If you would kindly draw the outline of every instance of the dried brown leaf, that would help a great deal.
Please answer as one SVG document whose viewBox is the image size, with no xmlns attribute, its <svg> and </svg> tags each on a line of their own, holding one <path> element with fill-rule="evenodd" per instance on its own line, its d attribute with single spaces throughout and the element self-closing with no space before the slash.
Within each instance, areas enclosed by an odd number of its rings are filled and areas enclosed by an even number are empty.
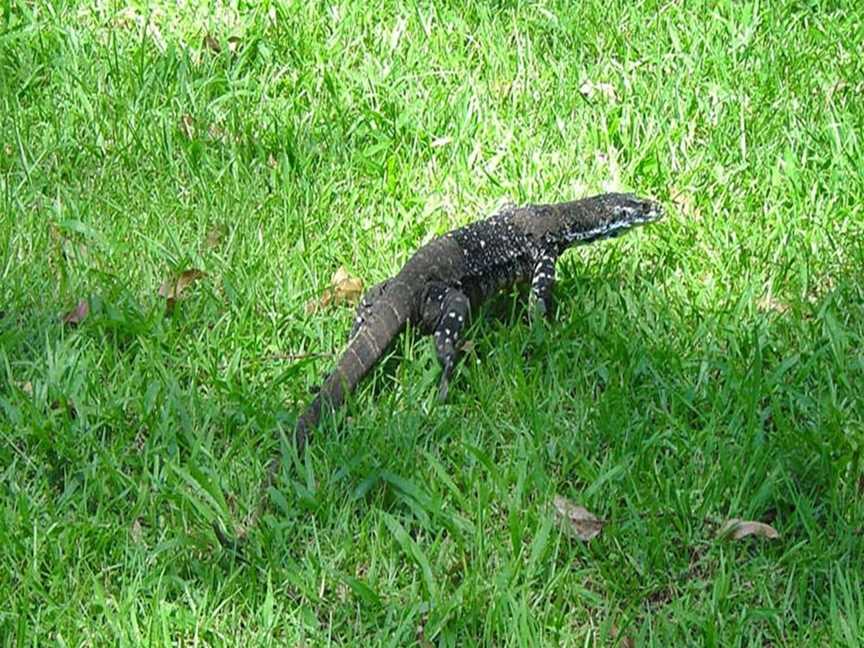
<svg viewBox="0 0 864 648">
<path fill-rule="evenodd" d="M 767 312 L 771 311 L 783 315 L 789 310 L 789 305 L 777 299 L 769 292 L 762 297 L 757 303 L 757 308 L 762 312 Z"/>
<path fill-rule="evenodd" d="M 218 40 L 210 34 L 206 34 L 203 39 L 203 47 L 210 50 L 215 53 L 220 53 L 222 48 Z"/>
<path fill-rule="evenodd" d="M 193 117 L 188 114 L 183 114 L 180 121 L 180 126 L 181 130 L 187 139 L 194 139 L 196 132 L 195 121 Z"/>
<path fill-rule="evenodd" d="M 90 309 L 89 302 L 85 299 L 80 299 L 75 308 L 64 314 L 62 318 L 63 323 L 70 326 L 76 326 L 84 320 L 88 316 Z"/>
<path fill-rule="evenodd" d="M 475 341 L 466 339 L 461 342 L 460 347 L 460 351 L 465 354 L 473 353 L 476 347 Z"/>
<path fill-rule="evenodd" d="M 599 83 L 587 80 L 579 87 L 579 92 L 587 99 L 592 99 L 597 95 L 608 101 L 613 103 L 617 101 L 617 92 L 612 84 L 600 82 Z"/>
<path fill-rule="evenodd" d="M 621 648 L 635 648 L 635 640 L 631 637 L 625 636 L 620 638 L 620 640 L 617 645 Z M 610 630 L 610 637 L 613 641 L 619 639 L 621 632 L 619 628 L 615 625 L 613 625 Z"/>
<path fill-rule="evenodd" d="M 781 536 L 772 526 L 758 521 L 746 521 L 736 518 L 731 518 L 723 524 L 718 532 L 718 537 L 727 537 L 733 540 L 738 540 L 753 535 L 769 539 L 776 539 Z"/>
<path fill-rule="evenodd" d="M 584 508 L 561 496 L 555 495 L 553 502 L 556 515 L 565 531 L 573 537 L 586 542 L 599 535 L 606 523 Z"/>
<path fill-rule="evenodd" d="M 331 278 L 330 287 L 324 290 L 320 298 L 311 300 L 306 305 L 306 313 L 311 314 L 332 305 L 349 304 L 356 304 L 362 295 L 363 289 L 363 283 L 361 279 L 350 276 L 344 266 L 340 266 Z"/>
<path fill-rule="evenodd" d="M 165 53 L 167 49 L 167 44 L 158 26 L 150 21 L 147 25 L 146 32 L 153 42 L 153 43 L 160 53 Z"/>
<path fill-rule="evenodd" d="M 700 211 L 696 204 L 695 198 L 688 189 L 679 190 L 672 187 L 671 194 L 671 200 L 681 211 L 683 215 L 694 220 L 701 220 L 702 216 Z"/>
<path fill-rule="evenodd" d="M 213 249 L 219 246 L 222 240 L 224 233 L 224 226 L 218 225 L 209 229 L 206 235 L 205 242 L 204 244 L 206 249 Z"/>
<path fill-rule="evenodd" d="M 174 279 L 164 282 L 159 288 L 158 295 L 170 301 L 174 301 L 180 298 L 184 290 L 206 275 L 203 271 L 196 269 L 188 269 L 180 274 Z"/>
<path fill-rule="evenodd" d="M 143 529 L 142 524 L 140 518 L 136 518 L 132 523 L 130 527 L 130 535 L 132 540 L 134 544 L 141 545 L 143 538 Z"/>
</svg>

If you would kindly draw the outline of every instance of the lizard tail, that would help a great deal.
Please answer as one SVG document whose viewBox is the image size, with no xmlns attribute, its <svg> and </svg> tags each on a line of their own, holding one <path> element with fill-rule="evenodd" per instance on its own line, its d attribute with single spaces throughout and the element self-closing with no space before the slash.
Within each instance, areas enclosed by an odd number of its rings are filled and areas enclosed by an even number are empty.
<svg viewBox="0 0 864 648">
<path fill-rule="evenodd" d="M 388 292 L 377 301 L 374 308 L 350 343 L 334 369 L 322 385 L 319 392 L 297 420 L 294 432 L 295 445 L 298 453 L 302 453 L 312 432 L 323 416 L 339 409 L 347 397 L 376 364 L 392 341 L 403 329 L 408 319 L 412 294 L 405 284 L 394 279 L 388 287 Z M 269 500 L 269 489 L 274 483 L 282 463 L 281 453 L 277 453 L 269 462 L 260 488 L 258 505 L 244 524 L 243 537 L 256 525 Z M 216 533 L 223 546 L 237 552 L 241 543 L 236 540 L 230 540 L 214 522 Z"/>
</svg>

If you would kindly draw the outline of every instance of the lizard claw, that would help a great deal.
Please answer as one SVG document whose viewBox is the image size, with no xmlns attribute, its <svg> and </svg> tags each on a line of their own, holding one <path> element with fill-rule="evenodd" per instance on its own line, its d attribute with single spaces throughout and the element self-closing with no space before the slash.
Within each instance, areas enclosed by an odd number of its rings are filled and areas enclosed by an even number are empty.
<svg viewBox="0 0 864 648">
<path fill-rule="evenodd" d="M 443 402 L 446 400 L 449 389 L 449 381 L 452 375 L 454 364 L 452 360 L 448 360 L 444 366 L 442 375 L 440 380 L 438 392 L 438 398 L 439 402 Z"/>
<path fill-rule="evenodd" d="M 442 378 L 442 379 L 439 385 L 438 393 L 437 397 L 439 402 L 443 402 L 446 401 L 447 396 L 449 389 L 449 381 Z"/>
<path fill-rule="evenodd" d="M 544 321 L 549 315 L 546 304 L 543 300 L 537 298 L 531 305 L 529 312 L 529 317 L 532 323 Z"/>
</svg>

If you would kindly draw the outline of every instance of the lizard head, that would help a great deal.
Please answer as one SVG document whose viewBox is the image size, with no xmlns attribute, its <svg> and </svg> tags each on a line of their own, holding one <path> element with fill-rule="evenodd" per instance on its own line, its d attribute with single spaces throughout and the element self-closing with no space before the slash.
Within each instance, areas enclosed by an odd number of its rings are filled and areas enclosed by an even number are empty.
<svg viewBox="0 0 864 648">
<path fill-rule="evenodd" d="M 655 201 L 640 198 L 632 194 L 608 194 L 609 202 L 609 209 L 612 216 L 612 222 L 621 221 L 630 226 L 637 226 L 653 222 L 662 218 L 663 214 L 662 207 Z"/>
<path fill-rule="evenodd" d="M 567 211 L 564 237 L 568 244 L 588 243 L 597 240 L 619 236 L 633 227 L 644 225 L 662 219 L 663 211 L 659 203 L 630 194 L 609 193 L 576 202 L 579 208 Z"/>
</svg>

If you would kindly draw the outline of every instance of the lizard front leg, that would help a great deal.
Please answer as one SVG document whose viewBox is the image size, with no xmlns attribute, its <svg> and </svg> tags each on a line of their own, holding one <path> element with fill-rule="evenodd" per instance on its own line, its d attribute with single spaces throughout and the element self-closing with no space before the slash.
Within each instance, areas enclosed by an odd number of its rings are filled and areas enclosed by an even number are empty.
<svg viewBox="0 0 864 648">
<path fill-rule="evenodd" d="M 457 345 L 470 316 L 470 303 L 468 297 L 459 289 L 436 283 L 427 290 L 423 306 L 422 328 L 432 333 L 437 355 L 443 369 L 437 397 L 442 401 L 446 399 L 450 382 L 458 356 Z"/>
<path fill-rule="evenodd" d="M 534 266 L 529 304 L 529 311 L 532 318 L 552 317 L 554 303 L 553 296 L 553 290 L 555 279 L 555 266 L 557 258 L 557 251 L 547 249 L 540 252 Z"/>
</svg>

